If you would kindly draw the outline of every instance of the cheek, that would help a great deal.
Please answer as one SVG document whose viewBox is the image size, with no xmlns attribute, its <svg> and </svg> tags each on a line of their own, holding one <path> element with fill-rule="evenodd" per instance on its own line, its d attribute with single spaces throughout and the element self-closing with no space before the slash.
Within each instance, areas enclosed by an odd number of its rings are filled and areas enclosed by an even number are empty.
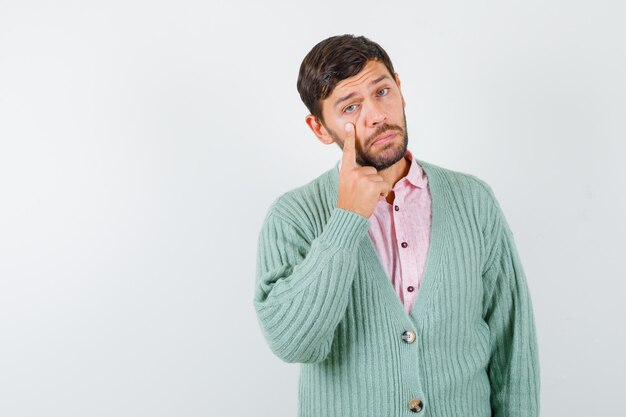
<svg viewBox="0 0 626 417">
<path fill-rule="evenodd" d="M 356 126 L 357 126 L 357 134 L 359 130 L 360 129 L 364 129 L 366 125 L 366 112 L 361 110 L 353 114 L 348 115 L 344 117 L 343 123 L 351 122 L 352 123 Z"/>
<path fill-rule="evenodd" d="M 342 113 L 342 114 L 338 116 L 337 122 L 341 124 L 341 126 L 343 126 L 347 123 L 355 123 L 355 124 L 359 121 L 361 112 L 357 111 L 356 112 L 350 113 Z"/>
</svg>

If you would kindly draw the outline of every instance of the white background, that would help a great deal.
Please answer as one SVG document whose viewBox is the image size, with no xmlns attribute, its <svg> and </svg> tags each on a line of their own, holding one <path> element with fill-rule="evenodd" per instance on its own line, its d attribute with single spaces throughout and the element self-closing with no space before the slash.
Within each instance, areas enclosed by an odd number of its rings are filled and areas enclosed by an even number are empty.
<svg viewBox="0 0 626 417">
<path fill-rule="evenodd" d="M 257 235 L 267 208 L 276 197 L 328 170 L 341 156 L 337 147 L 320 145 L 304 124 L 306 110 L 294 88 L 301 60 L 315 43 L 333 34 L 364 34 L 387 49 L 403 82 L 410 148 L 419 159 L 481 177 L 492 186 L 514 233 L 535 306 L 542 375 L 542 416 L 622 416 L 625 363 L 625 295 L 626 176 L 622 165 L 626 134 L 626 6 L 620 1 L 515 1 L 375 2 L 107 1 L 0 1 L 0 414 L 4 417 L 43 416 L 296 416 L 298 365 L 285 364 L 271 354 L 261 334 L 252 304 Z"/>
</svg>

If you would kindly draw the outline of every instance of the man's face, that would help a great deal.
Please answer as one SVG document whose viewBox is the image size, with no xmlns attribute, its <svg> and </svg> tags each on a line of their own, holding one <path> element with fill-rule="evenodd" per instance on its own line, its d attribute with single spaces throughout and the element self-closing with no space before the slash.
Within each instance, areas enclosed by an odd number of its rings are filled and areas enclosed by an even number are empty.
<svg viewBox="0 0 626 417">
<path fill-rule="evenodd" d="M 353 123 L 356 130 L 356 160 L 360 166 L 373 166 L 379 171 L 391 166 L 403 158 L 407 150 L 408 140 L 404 107 L 405 103 L 400 89 L 400 82 L 397 75 L 393 78 L 383 63 L 371 60 L 367 63 L 360 73 L 339 82 L 331 94 L 322 103 L 322 111 L 323 119 L 321 132 L 329 137 L 327 143 L 335 142 L 343 149 L 346 123 Z"/>
</svg>

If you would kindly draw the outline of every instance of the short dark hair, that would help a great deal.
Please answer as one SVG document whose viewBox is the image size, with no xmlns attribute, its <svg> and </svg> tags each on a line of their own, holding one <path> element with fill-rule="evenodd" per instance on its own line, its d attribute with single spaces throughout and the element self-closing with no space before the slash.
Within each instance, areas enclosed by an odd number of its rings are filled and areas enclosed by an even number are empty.
<svg viewBox="0 0 626 417">
<path fill-rule="evenodd" d="M 322 120 L 321 107 L 321 102 L 331 94 L 338 82 L 358 74 L 370 60 L 375 60 L 384 64 L 395 80 L 395 72 L 391 61 L 387 53 L 381 46 L 365 37 L 346 34 L 328 38 L 315 45 L 302 61 L 297 82 L 297 89 L 302 100 L 312 115 Z"/>
</svg>

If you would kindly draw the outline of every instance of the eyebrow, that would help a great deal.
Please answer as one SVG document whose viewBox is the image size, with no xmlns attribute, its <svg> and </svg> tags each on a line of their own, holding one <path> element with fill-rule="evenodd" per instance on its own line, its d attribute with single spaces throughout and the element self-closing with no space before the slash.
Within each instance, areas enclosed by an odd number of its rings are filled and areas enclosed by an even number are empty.
<svg viewBox="0 0 626 417">
<path fill-rule="evenodd" d="M 334 106 L 335 108 L 340 104 L 345 101 L 350 99 L 351 98 L 356 95 L 356 92 L 353 92 L 339 98 L 335 103 Z M 390 79 L 389 75 L 385 74 L 383 74 L 383 75 L 375 79 L 370 82 L 370 86 L 372 86 L 387 78 L 388 79 Z"/>
</svg>

